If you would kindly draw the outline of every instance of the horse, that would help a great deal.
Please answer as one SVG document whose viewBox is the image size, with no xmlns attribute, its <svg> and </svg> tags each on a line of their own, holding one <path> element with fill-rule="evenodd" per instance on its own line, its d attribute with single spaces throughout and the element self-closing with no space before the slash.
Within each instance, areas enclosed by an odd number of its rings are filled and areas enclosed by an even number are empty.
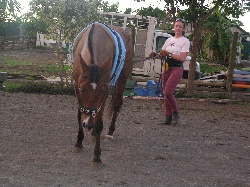
<svg viewBox="0 0 250 187">
<path fill-rule="evenodd" d="M 132 62 L 134 54 L 131 37 L 123 28 L 115 26 L 108 26 L 98 22 L 94 22 L 81 31 L 76 38 L 73 45 L 73 76 L 75 93 L 78 103 L 78 113 L 77 115 L 79 128 L 78 130 L 77 141 L 74 147 L 80 151 L 83 147 L 82 142 L 84 138 L 84 133 L 83 129 L 88 129 L 95 138 L 94 157 L 92 161 L 94 163 L 102 163 L 100 156 L 101 154 L 100 142 L 101 138 L 101 133 L 103 129 L 103 116 L 106 99 L 111 93 L 111 98 L 108 109 L 109 109 L 109 115 L 111 122 L 106 137 L 112 139 L 115 129 L 115 125 L 118 115 L 123 104 L 123 94 L 127 80 L 132 71 Z M 122 44 L 125 49 L 121 49 Z"/>
</svg>

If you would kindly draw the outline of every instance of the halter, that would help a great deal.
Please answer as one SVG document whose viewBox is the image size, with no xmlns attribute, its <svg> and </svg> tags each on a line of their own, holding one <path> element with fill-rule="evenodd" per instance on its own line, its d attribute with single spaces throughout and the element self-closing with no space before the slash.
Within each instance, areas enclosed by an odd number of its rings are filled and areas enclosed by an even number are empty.
<svg viewBox="0 0 250 187">
<path fill-rule="evenodd" d="M 80 112 L 87 114 L 91 114 L 93 118 L 94 117 L 95 117 L 97 113 L 99 113 L 100 112 L 102 107 L 105 102 L 106 99 L 108 95 L 108 93 L 107 93 L 102 102 L 98 108 L 86 108 L 82 105 L 81 104 L 79 108 Z"/>
<path fill-rule="evenodd" d="M 82 106 L 80 106 L 80 110 L 81 112 L 86 114 L 90 114 L 94 117 L 95 117 L 97 113 L 101 111 L 101 107 L 103 106 L 101 106 L 97 108 L 85 108 Z"/>
</svg>

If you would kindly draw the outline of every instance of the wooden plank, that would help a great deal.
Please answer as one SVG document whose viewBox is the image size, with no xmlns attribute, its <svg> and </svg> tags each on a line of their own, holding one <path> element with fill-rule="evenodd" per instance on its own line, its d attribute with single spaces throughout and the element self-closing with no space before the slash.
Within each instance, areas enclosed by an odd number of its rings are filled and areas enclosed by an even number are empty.
<svg viewBox="0 0 250 187">
<path fill-rule="evenodd" d="M 225 92 L 226 91 L 225 88 L 219 87 L 214 88 L 216 87 L 200 87 L 194 86 L 193 90 L 201 91 L 205 91 L 218 92 Z"/>
<path fill-rule="evenodd" d="M 250 85 L 244 84 L 232 84 L 232 87 L 237 88 L 250 88 Z"/>
<path fill-rule="evenodd" d="M 225 88 L 219 88 L 203 87 L 198 87 L 194 86 L 192 90 L 196 92 L 203 93 L 209 92 L 214 93 L 224 93 L 226 92 Z M 178 90 L 185 91 L 186 89 L 186 87 L 177 87 L 176 89 Z"/>
<path fill-rule="evenodd" d="M 205 86 L 209 87 L 207 86 L 214 87 L 224 87 L 226 86 L 226 82 L 224 81 L 210 81 L 198 80 L 194 80 L 194 85 L 197 86 Z M 149 80 L 154 80 L 156 82 L 160 81 L 159 80 L 159 78 L 155 77 L 146 76 L 140 75 L 132 75 L 132 79 L 133 79 L 140 82 L 147 82 Z M 181 79 L 179 83 L 180 84 L 187 84 L 187 79 Z"/>
<path fill-rule="evenodd" d="M 149 80 L 154 80 L 155 82 L 159 81 L 159 78 L 147 76 L 139 75 L 132 75 L 132 79 L 137 81 L 140 82 L 147 82 Z"/>
<path fill-rule="evenodd" d="M 21 36 L 0 36 L 0 49 L 19 49 L 28 48 L 33 45 L 32 41 L 32 39 L 35 44 L 36 38 L 37 37 Z"/>
<path fill-rule="evenodd" d="M 226 86 L 226 82 L 224 81 L 208 81 L 198 80 L 194 80 L 194 85 L 197 86 L 204 86 L 219 87 L 224 87 Z M 180 84 L 187 84 L 188 80 L 186 79 L 181 79 L 179 83 Z"/>
</svg>

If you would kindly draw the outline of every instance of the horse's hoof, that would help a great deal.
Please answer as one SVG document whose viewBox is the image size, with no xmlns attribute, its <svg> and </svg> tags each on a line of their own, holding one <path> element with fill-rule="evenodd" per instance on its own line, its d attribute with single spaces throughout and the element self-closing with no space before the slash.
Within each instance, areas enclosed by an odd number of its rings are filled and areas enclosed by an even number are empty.
<svg viewBox="0 0 250 187">
<path fill-rule="evenodd" d="M 96 140 L 96 136 L 91 135 L 90 138 L 91 142 L 94 142 L 95 144 Z"/>
<path fill-rule="evenodd" d="M 113 139 L 113 136 L 109 135 L 106 135 L 106 139 L 111 140 Z"/>
<path fill-rule="evenodd" d="M 91 164 L 92 167 L 97 168 L 98 168 L 102 166 L 102 162 L 101 159 L 95 160 L 97 159 L 94 159 Z"/>
<path fill-rule="evenodd" d="M 82 152 L 82 148 L 76 147 L 73 148 L 73 153 L 81 153 Z"/>
</svg>

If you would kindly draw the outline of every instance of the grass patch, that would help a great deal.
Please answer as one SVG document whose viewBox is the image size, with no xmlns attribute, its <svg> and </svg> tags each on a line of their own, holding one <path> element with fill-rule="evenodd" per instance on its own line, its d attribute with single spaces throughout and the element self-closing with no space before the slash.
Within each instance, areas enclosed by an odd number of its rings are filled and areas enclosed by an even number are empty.
<svg viewBox="0 0 250 187">
<path fill-rule="evenodd" d="M 30 66 L 34 64 L 33 62 L 22 62 L 12 57 L 7 57 L 3 56 L 1 57 L 0 58 L 0 59 L 3 63 L 5 66 Z"/>
<path fill-rule="evenodd" d="M 45 70 L 49 72 L 50 72 L 50 74 L 56 75 L 58 71 L 58 67 L 57 64 L 51 64 L 53 65 L 49 65 L 45 66 Z M 69 72 L 72 71 L 72 66 L 68 65 L 65 65 L 64 68 L 65 72 Z M 61 70 L 59 71 L 62 71 L 62 67 Z"/>
<path fill-rule="evenodd" d="M 242 68 L 243 71 L 249 71 L 250 73 L 250 67 L 245 67 L 247 68 Z"/>
<path fill-rule="evenodd" d="M 49 77 L 52 76 L 58 76 L 58 68 L 57 64 L 39 64 L 39 65 L 34 62 L 24 62 L 14 58 L 15 57 L 8 57 L 2 56 L 1 58 L 0 56 L 0 60 L 2 68 L 0 70 L 2 72 L 8 72 L 8 74 L 26 74 L 33 75 L 37 74 Z M 65 72 L 71 72 L 72 70 L 72 66 L 68 65 L 66 65 L 64 66 Z"/>
<path fill-rule="evenodd" d="M 59 94 L 63 95 L 65 94 L 70 95 L 74 95 L 74 87 L 72 86 L 63 85 L 56 83 L 50 83 L 44 82 L 40 83 L 32 81 L 30 82 L 20 82 L 22 83 L 10 82 L 6 81 L 4 85 L 5 85 L 5 92 L 9 92 L 11 93 L 18 92 L 29 93 L 48 94 L 55 95 Z"/>
<path fill-rule="evenodd" d="M 234 104 L 246 106 L 250 106 L 250 102 L 242 101 L 233 101 L 230 103 Z"/>
<path fill-rule="evenodd" d="M 50 47 L 44 46 L 34 46 L 33 49 L 36 49 L 48 51 L 54 51 L 54 49 Z"/>
</svg>

